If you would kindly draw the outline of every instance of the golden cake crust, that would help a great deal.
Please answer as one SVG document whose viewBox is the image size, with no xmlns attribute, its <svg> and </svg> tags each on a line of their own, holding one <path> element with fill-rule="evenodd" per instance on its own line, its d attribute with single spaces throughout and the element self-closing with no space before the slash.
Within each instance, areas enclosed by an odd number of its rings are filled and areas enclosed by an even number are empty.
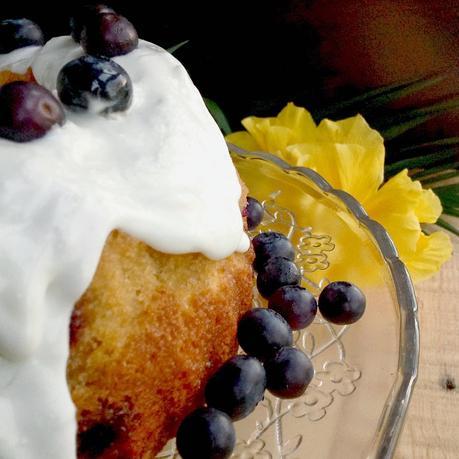
<svg viewBox="0 0 459 459">
<path fill-rule="evenodd" d="M 95 457 L 106 458 L 134 458 L 153 457 L 175 433 L 181 419 L 202 402 L 202 393 L 205 382 L 218 366 L 236 352 L 236 328 L 239 317 L 251 307 L 252 277 L 252 251 L 242 254 L 236 253 L 224 260 L 213 261 L 200 254 L 173 255 L 161 253 L 122 232 L 114 231 L 108 238 L 92 283 L 75 307 L 71 329 L 71 347 L 68 365 L 68 381 L 78 413 L 79 429 L 79 459 Z"/>
<path fill-rule="evenodd" d="M 0 86 L 14 81 L 26 81 L 31 82 L 35 81 L 31 68 L 28 68 L 26 72 L 27 73 L 22 74 L 16 73 L 6 70 L 0 71 Z"/>
</svg>

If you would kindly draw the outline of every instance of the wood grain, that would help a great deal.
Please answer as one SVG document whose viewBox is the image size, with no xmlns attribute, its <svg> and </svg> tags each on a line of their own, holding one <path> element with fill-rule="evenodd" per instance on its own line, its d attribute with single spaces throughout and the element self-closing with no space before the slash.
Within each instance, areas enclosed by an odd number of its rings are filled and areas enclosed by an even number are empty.
<svg viewBox="0 0 459 459">
<path fill-rule="evenodd" d="M 452 258 L 435 277 L 416 285 L 419 309 L 421 348 L 419 375 L 403 431 L 395 455 L 395 459 L 459 459 L 459 238 L 454 237 L 454 253 Z"/>
</svg>

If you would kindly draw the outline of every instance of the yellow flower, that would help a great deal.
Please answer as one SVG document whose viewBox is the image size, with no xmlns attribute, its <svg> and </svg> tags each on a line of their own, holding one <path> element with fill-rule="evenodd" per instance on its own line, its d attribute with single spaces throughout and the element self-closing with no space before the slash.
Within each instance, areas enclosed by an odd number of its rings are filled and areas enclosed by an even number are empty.
<svg viewBox="0 0 459 459">
<path fill-rule="evenodd" d="M 419 280 L 434 274 L 451 255 L 452 246 L 448 236 L 441 231 L 428 235 L 422 232 L 421 223 L 434 223 L 443 211 L 438 197 L 430 190 L 423 190 L 419 181 L 413 181 L 404 170 L 383 184 L 385 150 L 382 136 L 370 127 L 361 115 L 334 122 L 326 119 L 317 126 L 308 111 L 289 103 L 277 116 L 268 118 L 248 117 L 241 122 L 247 131 L 233 133 L 227 136 L 228 141 L 250 151 L 265 151 L 277 155 L 292 165 L 308 167 L 318 172 L 334 187 L 350 193 L 363 205 L 370 217 L 382 224 L 390 234 L 402 258 L 414 279 Z M 319 213 L 314 214 L 308 209 L 310 224 L 313 228 L 320 226 Z M 341 233 L 340 245 L 351 241 Z M 344 266 L 345 260 L 335 260 Z"/>
</svg>

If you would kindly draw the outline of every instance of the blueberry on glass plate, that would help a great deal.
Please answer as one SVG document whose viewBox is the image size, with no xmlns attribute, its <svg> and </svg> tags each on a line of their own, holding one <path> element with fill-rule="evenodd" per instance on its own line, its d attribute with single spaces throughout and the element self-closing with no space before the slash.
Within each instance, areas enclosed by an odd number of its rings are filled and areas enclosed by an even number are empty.
<svg viewBox="0 0 459 459">
<path fill-rule="evenodd" d="M 259 293 L 265 298 L 269 298 L 278 288 L 288 285 L 296 285 L 300 283 L 301 279 L 301 273 L 295 264 L 287 258 L 281 257 L 275 257 L 268 260 L 259 270 L 257 277 L 257 286 Z"/>
<path fill-rule="evenodd" d="M 265 362 L 265 368 L 267 376 L 267 389 L 274 395 L 280 398 L 296 398 L 302 395 L 306 390 L 314 375 L 314 371 L 312 363 L 308 356 L 298 349 L 291 347 L 284 347 L 274 356 Z"/>
<path fill-rule="evenodd" d="M 287 259 L 293 261 L 295 257 L 295 249 L 289 240 L 283 234 L 275 232 L 263 232 L 253 238 L 252 243 L 255 254 L 255 259 L 254 268 L 258 271 L 269 259 L 276 257 L 282 257 Z"/>
<path fill-rule="evenodd" d="M 242 355 L 238 355 L 225 362 L 209 380 L 206 386 L 205 395 L 207 405 L 220 410 L 226 413 L 231 417 L 233 421 L 239 420 L 249 415 L 263 398 L 264 392 L 266 388 L 266 375 L 263 367 L 259 360 L 253 357 Z"/>
<path fill-rule="evenodd" d="M 260 202 L 256 199 L 252 197 L 248 196 L 247 199 L 246 213 L 248 230 L 254 230 L 261 222 L 263 218 L 264 214 L 264 210 Z"/>
<path fill-rule="evenodd" d="M 318 306 L 323 317 L 330 322 L 342 325 L 354 323 L 361 318 L 365 310 L 366 304 L 366 300 L 362 291 L 356 285 L 343 281 L 337 281 L 329 284 L 323 289 L 319 297 Z"/>
<path fill-rule="evenodd" d="M 224 459 L 229 458 L 234 448 L 236 439 L 235 431 L 229 415 L 210 407 L 208 408 L 199 408 L 187 416 L 182 422 L 178 430 L 176 438 L 177 449 L 183 459 Z"/>
<path fill-rule="evenodd" d="M 268 307 L 279 313 L 289 324 L 293 330 L 300 330 L 306 327 L 312 323 L 317 313 L 317 303 L 313 295 L 306 289 L 298 285 L 288 285 L 282 287 L 277 290 L 269 298 Z"/>
<path fill-rule="evenodd" d="M 76 112 L 90 111 L 105 114 L 127 110 L 132 102 L 133 90 L 132 83 L 128 74 L 122 67 L 110 59 L 87 55 L 70 61 L 59 71 L 57 82 L 57 89 L 60 100 L 69 109 Z"/>
<path fill-rule="evenodd" d="M 35 46 L 42 46 L 44 43 L 44 37 L 40 27 L 29 19 L 22 18 L 20 19 L 7 19 L 0 22 L 0 54 L 8 53 L 16 49 L 34 45 Z"/>
<path fill-rule="evenodd" d="M 273 355 L 281 348 L 285 346 L 291 346 L 293 342 L 292 330 L 284 318 L 274 311 L 270 309 L 260 308 L 253 308 L 245 313 L 240 320 L 238 324 L 237 336 L 239 344 L 246 353 L 255 357 L 261 360 L 265 360 Z"/>
<path fill-rule="evenodd" d="M 64 110 L 58 100 L 54 97 L 52 93 L 42 86 L 32 82 L 16 81 L 4 85 L 0 87 L 0 137 L 17 142 L 27 142 L 44 136 L 51 127 L 56 124 L 62 125 L 65 120 Z"/>
</svg>

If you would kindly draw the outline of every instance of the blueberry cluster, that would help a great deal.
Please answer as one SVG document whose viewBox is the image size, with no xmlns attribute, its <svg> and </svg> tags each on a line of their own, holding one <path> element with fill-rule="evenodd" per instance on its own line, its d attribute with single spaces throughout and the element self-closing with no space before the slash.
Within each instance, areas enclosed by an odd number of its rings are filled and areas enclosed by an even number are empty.
<svg viewBox="0 0 459 459">
<path fill-rule="evenodd" d="M 347 282 L 333 282 L 322 290 L 318 303 L 312 294 L 300 286 L 301 274 L 295 264 L 295 248 L 284 235 L 274 232 L 265 232 L 257 235 L 252 241 L 255 254 L 254 268 L 257 273 L 257 286 L 261 295 L 268 300 L 268 308 L 254 308 L 243 315 L 238 324 L 237 337 L 240 346 L 247 355 L 238 355 L 225 362 L 208 381 L 205 390 L 206 407 L 202 407 L 189 414 L 181 424 L 177 433 L 177 447 L 183 459 L 224 459 L 230 456 L 235 445 L 235 432 L 232 423 L 249 415 L 263 398 L 265 389 L 280 398 L 295 398 L 303 395 L 314 376 L 314 369 L 311 360 L 305 353 L 293 347 L 293 330 L 301 330 L 312 323 L 319 308 L 323 317 L 333 323 L 344 324 L 353 323 L 361 317 L 365 308 L 365 297 L 357 287 Z M 263 219 L 263 207 L 256 199 L 249 197 L 244 215 L 247 219 L 249 229 L 254 229 Z"/>
<path fill-rule="evenodd" d="M 285 319 L 293 330 L 300 330 L 311 324 L 319 308 L 323 318 L 333 323 L 342 325 L 354 323 L 363 315 L 366 303 L 364 294 L 357 286 L 345 281 L 338 281 L 332 282 L 325 287 L 320 294 L 317 302 L 312 294 L 300 286 L 301 274 L 295 263 L 295 249 L 286 236 L 276 232 L 262 232 L 253 238 L 252 243 L 255 254 L 254 269 L 257 273 L 257 287 L 260 295 L 268 300 L 268 308 L 277 312 Z M 264 216 L 258 209 L 263 207 L 259 202 L 251 198 L 257 204 L 252 203 L 247 206 L 247 221 L 250 217 L 259 224 Z"/>
<path fill-rule="evenodd" d="M 248 355 L 238 355 L 225 362 L 208 381 L 205 390 L 206 407 L 199 408 L 187 416 L 181 424 L 177 433 L 177 447 L 183 459 L 213 459 L 229 457 L 235 445 L 235 433 L 232 421 L 237 421 L 249 415 L 263 398 L 266 389 L 280 398 L 293 398 L 303 394 L 313 377 L 314 371 L 310 359 L 301 351 L 292 347 L 293 340 L 291 328 L 282 316 L 270 309 L 256 308 L 247 312 L 241 319 L 238 325 L 238 338 L 240 346 Z"/>
<path fill-rule="evenodd" d="M 133 25 L 124 17 L 105 5 L 87 5 L 79 8 L 70 21 L 71 34 L 74 40 L 80 44 L 86 53 L 83 57 L 70 61 L 60 71 L 57 80 L 57 90 L 60 102 L 54 95 L 38 84 L 31 82 L 13 82 L 0 87 L 0 137 L 19 142 L 31 141 L 43 136 L 55 124 L 62 125 L 65 118 L 61 103 L 68 109 L 75 112 L 91 111 L 105 115 L 114 112 L 126 110 L 131 105 L 133 89 L 131 80 L 125 69 L 109 58 L 129 53 L 138 46 L 138 35 Z M 44 41 L 43 34 L 38 25 L 27 19 L 13 19 L 0 22 L 0 54 L 31 45 L 43 45 Z"/>
</svg>

